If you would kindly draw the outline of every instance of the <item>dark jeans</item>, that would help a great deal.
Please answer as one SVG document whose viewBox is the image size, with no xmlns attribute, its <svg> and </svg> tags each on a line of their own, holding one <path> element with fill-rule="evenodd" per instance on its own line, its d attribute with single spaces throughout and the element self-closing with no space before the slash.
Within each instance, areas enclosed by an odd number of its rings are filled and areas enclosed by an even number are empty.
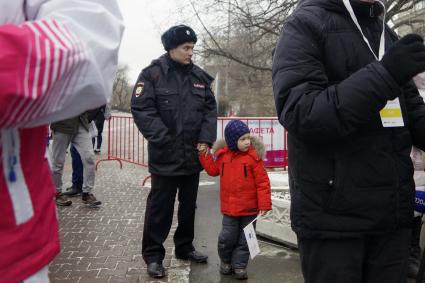
<svg viewBox="0 0 425 283">
<path fill-rule="evenodd" d="M 195 249 L 192 244 L 194 236 L 194 227 L 195 211 L 199 180 L 199 172 L 193 175 L 183 176 L 167 176 L 151 175 L 151 181 L 152 187 L 147 199 L 145 217 L 142 246 L 142 254 L 144 259 L 147 264 L 154 262 L 162 262 L 165 255 L 165 250 L 163 244 L 169 233 L 172 223 L 175 199 L 178 190 L 178 198 L 179 202 L 178 211 L 178 225 L 174 235 L 175 255 L 185 255 Z"/>
<path fill-rule="evenodd" d="M 341 282 L 348 283 L 372 282 L 381 283 L 379 282 L 392 283 L 407 282 L 407 267 L 410 243 L 411 229 L 401 229 L 378 236 L 366 236 L 362 238 L 350 239 L 329 239 L 325 240 L 311 239 L 304 239 L 298 238 L 298 244 L 301 260 L 303 275 L 306 283 L 314 282 L 315 283 Z"/>
<path fill-rule="evenodd" d="M 222 223 L 222 229 L 219 236 L 218 241 L 218 253 L 222 262 L 229 264 L 231 264 L 233 268 L 246 268 L 250 257 L 249 251 L 245 236 L 243 229 L 252 221 L 255 219 L 256 215 L 252 216 L 240 216 L 236 217 L 224 215 Z M 254 225 L 255 228 L 255 222 Z"/>
<path fill-rule="evenodd" d="M 71 144 L 70 150 L 71 154 L 72 162 L 72 184 L 77 190 L 82 191 L 83 179 L 83 165 L 80 154 L 78 152 L 75 147 Z"/>
<path fill-rule="evenodd" d="M 102 117 L 103 118 L 96 119 L 96 121 L 95 122 L 98 133 L 98 135 L 97 136 L 92 138 L 93 149 L 94 147 L 95 149 L 96 139 L 97 137 L 97 143 L 96 148 L 100 150 L 101 148 L 102 140 L 102 136 L 104 125 L 104 121 L 106 120 Z M 102 116 L 104 115 L 102 114 L 101 114 Z"/>
</svg>

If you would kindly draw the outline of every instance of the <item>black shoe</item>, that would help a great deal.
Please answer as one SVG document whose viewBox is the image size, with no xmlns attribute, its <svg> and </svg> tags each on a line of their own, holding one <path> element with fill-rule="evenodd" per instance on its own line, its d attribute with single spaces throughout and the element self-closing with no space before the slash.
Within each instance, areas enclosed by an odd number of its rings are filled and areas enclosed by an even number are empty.
<svg viewBox="0 0 425 283">
<path fill-rule="evenodd" d="M 94 149 L 94 153 L 97 155 L 101 153 L 101 150 L 99 149 Z"/>
<path fill-rule="evenodd" d="M 150 277 L 155 278 L 161 278 L 165 277 L 165 270 L 162 264 L 163 263 L 159 263 L 153 262 L 154 263 L 149 263 L 147 266 L 147 272 Z"/>
<path fill-rule="evenodd" d="M 62 194 L 69 197 L 71 197 L 76 196 L 81 194 L 82 193 L 82 189 L 79 189 L 74 186 L 72 186 L 66 189 L 66 191 Z"/>
<path fill-rule="evenodd" d="M 83 203 L 87 204 L 91 206 L 97 206 L 101 205 L 101 201 L 97 200 L 93 194 L 89 193 L 83 193 L 82 195 L 82 199 Z"/>
<path fill-rule="evenodd" d="M 176 258 L 178 259 L 185 260 L 189 260 L 198 263 L 205 263 L 207 262 L 208 256 L 205 255 L 195 250 L 185 255 L 177 255 L 176 253 Z"/>
<path fill-rule="evenodd" d="M 55 198 L 56 202 L 56 205 L 61 206 L 70 206 L 72 203 L 72 201 L 67 199 L 63 194 L 64 193 L 57 193 Z"/>
<path fill-rule="evenodd" d="M 234 278 L 238 280 L 244 280 L 248 279 L 247 270 L 244 268 L 235 268 L 234 271 Z"/>
</svg>

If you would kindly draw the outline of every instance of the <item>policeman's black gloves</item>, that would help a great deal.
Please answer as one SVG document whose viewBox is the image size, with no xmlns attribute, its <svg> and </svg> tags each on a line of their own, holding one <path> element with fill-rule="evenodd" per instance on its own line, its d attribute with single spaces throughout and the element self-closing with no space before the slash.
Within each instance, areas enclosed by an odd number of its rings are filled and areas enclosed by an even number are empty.
<svg viewBox="0 0 425 283">
<path fill-rule="evenodd" d="M 381 61 L 382 64 L 397 82 L 401 87 L 418 74 L 425 71 L 425 47 L 423 38 L 416 34 L 408 34 L 395 43 L 384 55 Z"/>
</svg>

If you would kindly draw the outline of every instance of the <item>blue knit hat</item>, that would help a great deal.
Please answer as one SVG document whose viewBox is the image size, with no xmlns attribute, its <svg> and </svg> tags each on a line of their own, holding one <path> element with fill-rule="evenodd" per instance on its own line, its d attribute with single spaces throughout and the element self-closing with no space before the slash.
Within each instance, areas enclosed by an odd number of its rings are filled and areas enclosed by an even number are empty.
<svg viewBox="0 0 425 283">
<path fill-rule="evenodd" d="M 238 150 L 237 144 L 240 137 L 244 135 L 245 134 L 250 133 L 250 131 L 247 125 L 241 121 L 239 120 L 232 120 L 226 125 L 224 133 L 225 135 L 225 140 L 229 149 L 234 151 Z"/>
<path fill-rule="evenodd" d="M 187 42 L 191 42 L 195 44 L 197 41 L 197 36 L 195 32 L 191 27 L 184 25 L 178 25 L 170 28 L 167 31 L 162 34 L 161 39 L 163 45 L 165 50 L 168 51 L 177 47 L 178 46 Z"/>
</svg>

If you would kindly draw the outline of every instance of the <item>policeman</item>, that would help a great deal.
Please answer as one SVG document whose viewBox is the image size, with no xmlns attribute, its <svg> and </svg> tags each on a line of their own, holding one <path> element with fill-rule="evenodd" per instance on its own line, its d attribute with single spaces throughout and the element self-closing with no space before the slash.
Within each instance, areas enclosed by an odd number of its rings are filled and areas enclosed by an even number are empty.
<svg viewBox="0 0 425 283">
<path fill-rule="evenodd" d="M 143 257 L 147 265 L 148 274 L 154 278 L 160 278 L 165 276 L 165 271 L 162 263 L 165 253 L 163 243 L 167 238 L 172 222 L 175 198 L 177 191 L 179 203 L 178 214 L 178 225 L 174 237 L 176 258 L 202 263 L 207 261 L 207 256 L 196 251 L 192 243 L 194 236 L 194 222 L 196 201 L 199 182 L 199 174 L 202 168 L 198 159 L 198 149 L 210 146 L 216 140 L 217 122 L 217 109 L 215 99 L 211 87 L 212 77 L 200 68 L 192 63 L 193 48 L 197 41 L 197 37 L 192 28 L 184 25 L 170 27 L 161 37 L 162 43 L 167 53 L 155 60 L 141 72 L 134 89 L 131 102 L 131 109 L 136 124 L 143 135 L 148 141 L 148 158 L 149 168 L 152 178 L 152 187 L 148 197 L 146 207 L 142 248 Z"/>
</svg>

